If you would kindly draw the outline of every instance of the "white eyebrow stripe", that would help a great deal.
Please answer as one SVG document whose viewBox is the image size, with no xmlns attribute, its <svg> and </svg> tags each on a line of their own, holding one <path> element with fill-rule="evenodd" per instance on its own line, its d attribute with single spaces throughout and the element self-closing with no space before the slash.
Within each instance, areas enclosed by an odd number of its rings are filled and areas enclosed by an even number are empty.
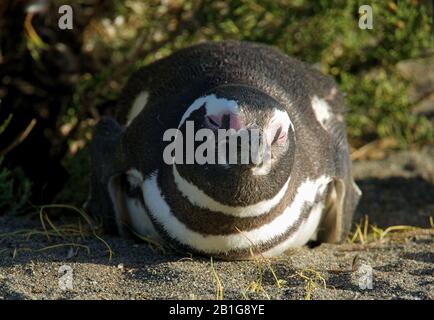
<svg viewBox="0 0 434 320">
<path fill-rule="evenodd" d="M 228 111 L 234 113 L 239 114 L 240 110 L 238 104 L 235 100 L 230 100 L 223 98 L 219 98 L 214 94 L 201 97 L 195 100 L 186 111 L 180 121 L 178 127 L 179 128 L 191 114 L 191 113 L 200 108 L 205 104 L 206 112 L 207 110 L 207 115 L 214 114 L 218 114 L 224 111 Z"/>
<path fill-rule="evenodd" d="M 275 119 L 283 124 L 284 128 L 289 129 L 290 126 L 293 132 L 295 132 L 294 126 L 292 122 L 289 117 L 288 112 L 276 109 L 275 108 L 274 113 L 272 119 L 271 118 L 270 123 Z"/>
</svg>

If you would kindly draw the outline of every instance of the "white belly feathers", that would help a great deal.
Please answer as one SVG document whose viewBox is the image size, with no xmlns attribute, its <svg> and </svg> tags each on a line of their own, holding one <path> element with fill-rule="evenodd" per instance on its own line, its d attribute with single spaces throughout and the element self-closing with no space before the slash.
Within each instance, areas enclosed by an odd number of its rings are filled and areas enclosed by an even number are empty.
<svg viewBox="0 0 434 320">
<path fill-rule="evenodd" d="M 141 187 L 147 211 L 133 199 L 128 202 L 128 209 L 134 229 L 142 234 L 147 233 L 152 236 L 155 232 L 151 220 L 157 222 L 169 237 L 185 246 L 190 247 L 198 251 L 210 254 L 219 254 L 233 250 L 248 250 L 252 245 L 259 246 L 270 241 L 284 234 L 299 221 L 300 216 L 307 207 L 311 211 L 294 232 L 290 233 L 288 237 L 263 253 L 268 256 L 275 255 L 291 247 L 304 245 L 317 230 L 325 203 L 314 203 L 317 196 L 324 193 L 330 178 L 324 176 L 314 180 L 306 180 L 298 188 L 294 199 L 282 213 L 268 223 L 249 231 L 223 235 L 213 235 L 203 234 L 192 230 L 178 219 L 164 197 L 157 178 L 158 172 L 157 170 L 143 181 Z M 247 206 L 244 211 L 239 206 L 230 211 L 230 207 L 220 204 L 216 201 L 200 202 L 200 206 L 211 202 L 209 210 L 222 209 L 220 211 L 241 216 L 253 216 L 262 212 L 264 208 L 271 207 L 276 201 L 276 205 L 284 195 L 278 194 L 266 204 Z M 186 193 L 184 188 L 183 195 L 196 206 L 206 195 L 199 189 L 196 198 L 192 197 L 192 193 Z M 287 183 L 282 190 L 286 191 Z M 146 217 L 146 212 L 151 218 Z"/>
</svg>

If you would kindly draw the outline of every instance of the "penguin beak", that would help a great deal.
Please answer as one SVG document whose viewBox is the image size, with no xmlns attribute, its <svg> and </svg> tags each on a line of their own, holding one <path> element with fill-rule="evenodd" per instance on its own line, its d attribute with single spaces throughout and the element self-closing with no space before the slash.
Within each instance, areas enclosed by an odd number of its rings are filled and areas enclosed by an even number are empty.
<svg viewBox="0 0 434 320">
<path fill-rule="evenodd" d="M 256 169 L 262 167 L 271 165 L 271 145 L 268 141 L 262 130 L 255 128 L 251 129 L 245 129 L 241 134 L 241 131 L 238 131 L 238 136 L 242 134 L 246 137 L 237 139 L 237 149 L 236 147 L 237 155 L 237 159 L 236 164 L 232 165 L 238 170 L 243 171 L 248 171 L 252 170 L 256 173 Z"/>
<path fill-rule="evenodd" d="M 205 123 L 206 126 L 211 129 L 227 129 L 225 130 L 233 129 L 236 131 L 238 131 L 244 127 L 244 124 L 240 114 L 235 113 L 231 112 L 215 114 L 209 114 L 206 116 Z"/>
</svg>

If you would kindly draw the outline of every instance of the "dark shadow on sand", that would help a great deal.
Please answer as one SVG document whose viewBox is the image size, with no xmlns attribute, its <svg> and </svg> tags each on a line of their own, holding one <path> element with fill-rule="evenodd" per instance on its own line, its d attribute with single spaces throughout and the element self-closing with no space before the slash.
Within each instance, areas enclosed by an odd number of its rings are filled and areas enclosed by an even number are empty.
<svg viewBox="0 0 434 320">
<path fill-rule="evenodd" d="M 367 215 L 371 224 L 375 224 L 381 227 L 385 227 L 395 225 L 408 225 L 424 227 L 429 227 L 429 217 L 434 215 L 434 185 L 421 177 L 404 178 L 402 177 L 392 177 L 384 179 L 372 178 L 362 179 L 356 181 L 363 193 L 353 221 L 357 223 L 365 215 Z"/>
</svg>

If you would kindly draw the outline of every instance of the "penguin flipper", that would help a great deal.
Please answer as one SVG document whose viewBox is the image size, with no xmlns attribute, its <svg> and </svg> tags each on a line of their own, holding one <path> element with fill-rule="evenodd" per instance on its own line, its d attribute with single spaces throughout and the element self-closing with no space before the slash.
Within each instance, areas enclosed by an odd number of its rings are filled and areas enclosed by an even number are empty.
<svg viewBox="0 0 434 320">
<path fill-rule="evenodd" d="M 115 149 L 122 133 L 122 129 L 116 121 L 109 117 L 103 117 L 99 123 L 95 126 L 94 135 L 90 147 L 90 156 L 91 160 L 90 169 L 90 187 L 88 199 L 84 205 L 84 209 L 92 216 L 101 222 L 105 231 L 115 234 L 117 230 L 114 207 L 108 188 L 109 182 L 116 171 Z"/>
<path fill-rule="evenodd" d="M 342 242 L 345 238 L 351 227 L 352 217 L 361 195 L 361 192 L 355 183 L 350 179 L 345 180 L 341 178 L 335 178 L 329 185 L 327 198 L 326 199 L 326 205 L 323 216 L 318 231 L 317 240 L 321 242 L 334 243 Z"/>
</svg>

